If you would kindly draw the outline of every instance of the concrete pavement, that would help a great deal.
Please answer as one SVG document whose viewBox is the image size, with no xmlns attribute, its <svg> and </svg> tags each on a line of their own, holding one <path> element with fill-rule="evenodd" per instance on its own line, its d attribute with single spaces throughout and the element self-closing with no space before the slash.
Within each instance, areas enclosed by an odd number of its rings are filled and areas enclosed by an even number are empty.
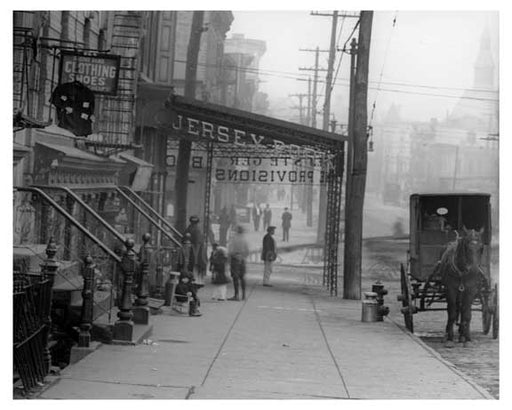
<svg viewBox="0 0 512 410">
<path fill-rule="evenodd" d="M 416 337 L 410 335 L 389 319 L 383 322 L 361 323 L 361 302 L 332 297 L 320 287 L 302 280 L 294 280 L 275 273 L 272 288 L 261 287 L 261 265 L 249 265 L 248 296 L 245 302 L 220 302 L 210 300 L 211 288 L 209 284 L 201 292 L 203 317 L 191 318 L 167 310 L 151 318 L 154 328 L 151 343 L 134 346 L 104 345 L 81 361 L 63 370 L 60 376 L 39 397 L 46 399 L 492 399 L 491 395 L 439 356 Z"/>
</svg>

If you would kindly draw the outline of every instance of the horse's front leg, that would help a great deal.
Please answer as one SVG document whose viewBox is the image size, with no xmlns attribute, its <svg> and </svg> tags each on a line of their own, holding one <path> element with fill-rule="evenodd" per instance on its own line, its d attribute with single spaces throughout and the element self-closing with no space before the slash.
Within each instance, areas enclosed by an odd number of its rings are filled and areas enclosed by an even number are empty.
<svg viewBox="0 0 512 410">
<path fill-rule="evenodd" d="M 463 343 L 464 347 L 468 347 L 471 341 L 470 326 L 472 315 L 472 304 L 476 295 L 476 289 L 466 289 L 461 296 L 462 296 L 461 305 L 461 332 L 459 338 L 459 342 Z"/>
<path fill-rule="evenodd" d="M 445 347 L 450 348 L 455 346 L 453 340 L 454 336 L 453 327 L 456 321 L 457 317 L 457 289 L 455 288 L 446 286 L 447 315 L 448 317 L 445 332 Z"/>
</svg>

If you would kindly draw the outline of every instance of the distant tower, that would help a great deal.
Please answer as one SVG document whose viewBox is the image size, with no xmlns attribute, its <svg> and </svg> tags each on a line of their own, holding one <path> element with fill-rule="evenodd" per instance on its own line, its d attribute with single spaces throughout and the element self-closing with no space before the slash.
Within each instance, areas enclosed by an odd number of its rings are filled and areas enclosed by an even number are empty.
<svg viewBox="0 0 512 410">
<path fill-rule="evenodd" d="M 477 57 L 474 64 L 474 75 L 472 88 L 465 91 L 462 98 L 458 102 L 450 114 L 448 122 L 455 127 L 472 131 L 478 131 L 486 133 L 495 133 L 498 129 L 498 114 L 499 108 L 498 99 L 497 72 L 493 57 L 491 39 L 489 27 L 487 24 L 481 36 Z"/>
<path fill-rule="evenodd" d="M 474 75 L 473 88 L 478 89 L 495 90 L 494 78 L 495 72 L 495 66 L 491 48 L 491 43 L 489 29 L 487 25 L 481 36 L 479 52 L 474 67 Z"/>
</svg>

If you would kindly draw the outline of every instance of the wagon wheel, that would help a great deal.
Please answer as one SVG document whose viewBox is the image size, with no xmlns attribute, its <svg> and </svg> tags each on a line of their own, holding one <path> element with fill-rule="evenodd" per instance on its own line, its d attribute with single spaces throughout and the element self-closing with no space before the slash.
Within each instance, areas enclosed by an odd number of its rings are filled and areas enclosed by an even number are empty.
<svg viewBox="0 0 512 410">
<path fill-rule="evenodd" d="M 493 339 L 497 339 L 499 334 L 499 299 L 498 286 L 496 283 L 495 286 L 492 297 L 492 307 L 493 311 L 492 328 L 492 333 Z"/>
<path fill-rule="evenodd" d="M 491 327 L 492 317 L 492 308 L 490 305 L 492 299 L 488 290 L 482 292 L 480 297 L 482 310 L 482 324 L 483 334 L 486 335 L 489 333 Z"/>
<path fill-rule="evenodd" d="M 401 275 L 401 295 L 398 296 L 398 300 L 402 302 L 402 307 L 401 311 L 403 314 L 406 328 L 412 333 L 414 332 L 413 322 L 412 305 L 412 299 L 411 292 L 412 290 L 408 276 L 406 272 L 403 263 L 400 267 Z"/>
</svg>

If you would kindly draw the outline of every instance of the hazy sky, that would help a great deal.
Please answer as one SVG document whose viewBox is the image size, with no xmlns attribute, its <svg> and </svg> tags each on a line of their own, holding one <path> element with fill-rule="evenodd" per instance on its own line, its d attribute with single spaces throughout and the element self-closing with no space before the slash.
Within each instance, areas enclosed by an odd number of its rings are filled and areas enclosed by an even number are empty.
<svg viewBox="0 0 512 410">
<path fill-rule="evenodd" d="M 427 120 L 433 117 L 443 118 L 456 102 L 456 98 L 445 97 L 462 95 L 462 89 L 472 87 L 474 65 L 483 31 L 487 27 L 492 38 L 496 65 L 498 64 L 498 50 L 499 16 L 497 12 L 475 11 L 375 11 L 373 23 L 370 64 L 370 82 L 369 105 L 376 101 L 375 117 L 384 115 L 392 101 L 401 106 L 402 116 L 413 120 Z M 283 107 L 295 105 L 299 101 L 288 95 L 307 92 L 307 82 L 297 80 L 313 72 L 299 71 L 298 67 L 314 67 L 314 53 L 299 51 L 300 48 L 314 48 L 329 49 L 332 18 L 309 15 L 311 10 L 288 11 L 234 11 L 235 19 L 228 37 L 233 33 L 243 33 L 247 37 L 266 41 L 267 50 L 260 63 L 262 82 L 259 89 L 268 94 L 273 106 L 277 103 Z M 343 116 L 348 90 L 348 75 L 349 55 L 344 55 L 334 90 L 332 111 L 338 119 Z M 338 43 L 340 48 L 348 38 L 356 19 L 346 18 Z M 320 66 L 326 69 L 328 53 L 320 53 Z M 292 114 L 276 110 L 273 115 L 283 116 Z M 319 83 L 319 94 L 324 94 L 324 85 Z M 320 72 L 320 78 L 325 81 L 325 72 Z M 420 94 L 443 94 L 437 97 Z M 341 27 L 341 18 L 338 24 L 338 34 Z M 396 22 L 393 28 L 393 20 L 396 16 Z"/>
</svg>

